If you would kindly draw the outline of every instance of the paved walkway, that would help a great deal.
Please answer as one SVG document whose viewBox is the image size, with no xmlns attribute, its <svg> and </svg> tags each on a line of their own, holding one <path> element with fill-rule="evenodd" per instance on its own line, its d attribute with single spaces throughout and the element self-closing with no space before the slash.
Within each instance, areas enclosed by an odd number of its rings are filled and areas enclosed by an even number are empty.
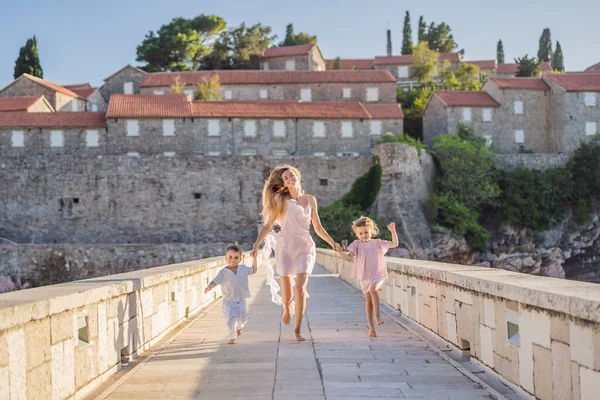
<svg viewBox="0 0 600 400">
<path fill-rule="evenodd" d="M 488 393 L 431 350 L 426 343 L 384 314 L 385 324 L 378 328 L 378 338 L 369 339 L 364 310 L 364 301 L 362 295 L 321 268 L 317 268 L 308 285 L 310 295 L 303 333 L 307 340 L 301 343 L 292 341 L 292 327 L 280 324 L 281 309 L 270 302 L 270 295 L 262 273 L 250 277 L 253 297 L 249 302 L 249 322 L 234 346 L 223 343 L 226 330 L 220 312 L 220 303 L 210 309 L 206 315 L 194 323 L 149 361 L 139 365 L 123 383 L 106 398 L 111 399 L 273 399 L 279 400 L 296 399 L 351 400 L 357 398 L 463 399 L 491 399 Z"/>
</svg>

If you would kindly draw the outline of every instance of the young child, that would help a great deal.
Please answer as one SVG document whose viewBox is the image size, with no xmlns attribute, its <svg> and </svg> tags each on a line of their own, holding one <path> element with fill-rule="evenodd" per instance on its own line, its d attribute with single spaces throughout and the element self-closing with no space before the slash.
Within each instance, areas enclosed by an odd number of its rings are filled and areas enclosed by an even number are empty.
<svg viewBox="0 0 600 400">
<path fill-rule="evenodd" d="M 379 229 L 374 221 L 367 217 L 362 216 L 353 223 L 353 230 L 358 239 L 351 243 L 348 247 L 349 255 L 340 250 L 338 252 L 345 260 L 354 262 L 353 269 L 353 278 L 360 280 L 366 303 L 365 309 L 368 322 L 370 337 L 377 337 L 373 320 L 373 313 L 374 311 L 376 324 L 380 325 L 384 323 L 380 317 L 380 300 L 378 292 L 382 290 L 383 283 L 388 277 L 386 264 L 384 256 L 388 249 L 397 247 L 399 243 L 397 233 L 393 222 L 387 226 L 392 235 L 392 242 L 378 239 L 372 239 L 379 233 Z"/>
<path fill-rule="evenodd" d="M 248 284 L 248 276 L 257 273 L 257 257 L 253 256 L 252 268 L 240 264 L 243 257 L 243 252 L 241 247 L 236 244 L 228 246 L 225 257 L 227 266 L 219 271 L 217 275 L 205 289 L 205 294 L 220 284 L 222 287 L 223 300 L 222 301 L 222 310 L 225 321 L 229 329 L 228 336 L 228 344 L 234 344 L 237 337 L 241 335 L 242 329 L 247 321 L 246 298 L 251 297 Z"/>
</svg>

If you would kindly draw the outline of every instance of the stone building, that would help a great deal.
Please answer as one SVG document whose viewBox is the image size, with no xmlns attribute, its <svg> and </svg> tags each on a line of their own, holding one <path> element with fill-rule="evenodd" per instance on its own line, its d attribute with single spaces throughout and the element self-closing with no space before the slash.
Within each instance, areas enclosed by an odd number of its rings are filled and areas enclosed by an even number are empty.
<svg viewBox="0 0 600 400">
<path fill-rule="evenodd" d="M 12 97 L 35 96 L 44 96 L 55 111 L 85 111 L 87 105 L 86 100 L 71 90 L 56 84 L 33 76 L 28 74 L 23 74 L 8 85 L 0 90 L 0 98 Z"/>
<path fill-rule="evenodd" d="M 41 96 L 30 96 L 16 97 L 0 98 L 0 112 L 54 112 L 54 110 L 50 104 L 43 95 Z"/>
<path fill-rule="evenodd" d="M 464 61 L 463 63 L 477 66 L 480 68 L 480 72 L 479 77 L 482 82 L 487 78 L 496 76 L 497 74 L 498 65 L 495 60 L 481 60 L 479 61 Z"/>
<path fill-rule="evenodd" d="M 337 69 L 344 70 L 369 70 L 373 69 L 373 63 L 374 59 L 339 59 L 339 68 Z M 336 60 L 335 59 L 326 60 L 326 70 L 334 70 L 334 64 Z"/>
<path fill-rule="evenodd" d="M 148 73 L 138 68 L 128 65 L 103 80 L 105 84 L 99 89 L 107 104 L 112 94 L 140 94 L 140 85 Z"/>
<path fill-rule="evenodd" d="M 64 85 L 64 87 L 76 93 L 82 98 L 86 100 L 86 110 L 95 112 L 98 111 L 106 111 L 107 107 L 107 102 L 98 88 L 93 87 L 88 83 L 83 84 L 71 85 Z"/>
<path fill-rule="evenodd" d="M 350 102 L 373 103 L 396 103 L 396 80 L 388 71 L 273 71 L 239 70 L 223 70 L 221 71 L 173 72 L 147 74 L 141 85 L 141 93 L 158 95 L 172 93 L 171 86 L 178 82 L 185 83 L 184 93 L 193 97 L 198 83 L 207 82 L 213 75 L 218 75 L 222 90 L 223 100 L 299 100 L 303 102 Z"/>
<path fill-rule="evenodd" d="M 317 44 L 308 44 L 306 45 L 288 46 L 271 48 L 264 51 L 261 58 L 261 64 L 260 69 L 265 70 L 283 70 L 292 71 L 297 70 L 324 71 L 326 68 L 325 61 Z"/>
<path fill-rule="evenodd" d="M 584 72 L 600 72 L 600 63 L 597 63 L 587 68 Z"/>
</svg>

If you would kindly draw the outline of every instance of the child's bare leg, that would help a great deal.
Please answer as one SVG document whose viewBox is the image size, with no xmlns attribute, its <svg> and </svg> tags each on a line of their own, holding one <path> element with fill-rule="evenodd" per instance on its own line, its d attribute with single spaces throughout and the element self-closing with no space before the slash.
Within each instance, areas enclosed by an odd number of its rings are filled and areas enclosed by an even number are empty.
<svg viewBox="0 0 600 400">
<path fill-rule="evenodd" d="M 295 339 L 298 341 L 303 341 L 306 339 L 300 335 L 302 321 L 306 308 L 306 288 L 308 281 L 308 273 L 302 273 L 297 275 L 296 279 L 295 288 L 295 302 L 296 300 L 295 309 L 296 317 L 294 331 Z"/>
<path fill-rule="evenodd" d="M 374 337 L 378 336 L 376 334 L 374 325 L 373 320 L 373 306 L 372 299 L 370 293 L 371 292 L 367 292 L 365 293 L 364 294 L 366 303 L 365 304 L 365 309 L 369 330 L 369 335 L 370 337 Z"/>
<path fill-rule="evenodd" d="M 228 332 L 228 344 L 234 344 L 237 336 L 235 330 L 236 329 L 237 317 L 233 316 L 235 317 L 231 317 L 227 320 Z"/>
<path fill-rule="evenodd" d="M 283 310 L 282 321 L 285 325 L 289 325 L 290 321 L 291 306 L 292 294 L 292 278 L 289 276 L 281 276 L 282 298 L 283 306 Z"/>
<path fill-rule="evenodd" d="M 377 325 L 381 325 L 385 322 L 381 321 L 380 314 L 380 299 L 378 291 L 378 287 L 377 283 L 372 283 L 369 292 L 371 296 L 375 318 Z"/>
</svg>

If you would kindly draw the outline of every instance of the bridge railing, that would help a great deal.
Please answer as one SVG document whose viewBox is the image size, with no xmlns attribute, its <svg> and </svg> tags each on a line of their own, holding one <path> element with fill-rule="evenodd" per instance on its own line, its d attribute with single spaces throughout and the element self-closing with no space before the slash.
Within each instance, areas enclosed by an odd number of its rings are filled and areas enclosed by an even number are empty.
<svg viewBox="0 0 600 400">
<path fill-rule="evenodd" d="M 535 276 L 503 270 L 387 257 L 389 278 L 383 288 L 382 301 L 474 357 L 509 381 L 541 399 L 599 399 L 600 393 L 600 285 L 596 284 Z M 344 261 L 332 251 L 319 249 L 317 253 L 317 262 L 333 273 L 339 273 L 342 279 L 358 287 L 358 284 L 352 277 L 352 264 Z"/>
</svg>

